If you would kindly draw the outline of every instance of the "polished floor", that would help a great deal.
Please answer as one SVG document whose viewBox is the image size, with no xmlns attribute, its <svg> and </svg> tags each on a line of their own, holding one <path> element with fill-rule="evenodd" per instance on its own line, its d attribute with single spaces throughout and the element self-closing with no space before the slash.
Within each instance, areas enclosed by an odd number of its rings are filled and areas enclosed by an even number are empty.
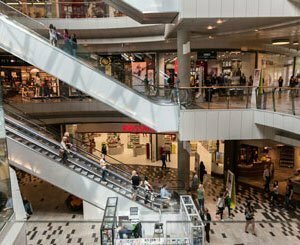
<svg viewBox="0 0 300 245">
<path fill-rule="evenodd" d="M 226 210 L 224 213 L 224 221 L 220 221 L 215 214 L 216 210 L 216 196 L 224 189 L 223 180 L 207 176 L 204 183 L 205 191 L 205 205 L 210 211 L 213 220 L 210 233 L 211 239 L 211 244 L 279 244 L 299 244 L 300 240 L 300 210 L 287 211 L 280 206 L 276 207 L 271 206 L 269 200 L 258 190 L 254 188 L 240 185 L 237 190 L 236 207 L 233 211 L 233 216 L 229 218 Z M 100 244 L 100 222 L 90 221 L 84 221 L 82 213 L 75 213 L 67 209 L 64 202 L 68 194 L 65 192 L 37 178 L 26 174 L 19 175 L 20 179 L 20 187 L 22 192 L 33 205 L 34 213 L 26 224 L 27 244 Z M 244 231 L 244 205 L 247 200 L 252 200 L 256 210 L 255 215 L 257 236 L 254 236 L 250 233 L 246 234 Z M 168 175 L 163 178 L 167 181 Z"/>
</svg>

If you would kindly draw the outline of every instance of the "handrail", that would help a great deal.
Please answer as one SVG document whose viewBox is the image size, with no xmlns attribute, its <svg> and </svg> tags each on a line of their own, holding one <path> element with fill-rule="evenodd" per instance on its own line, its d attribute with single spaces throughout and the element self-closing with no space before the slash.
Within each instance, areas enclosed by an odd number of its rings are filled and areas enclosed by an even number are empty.
<svg viewBox="0 0 300 245">
<path fill-rule="evenodd" d="M 47 133 L 47 134 L 54 135 L 54 137 L 60 137 L 60 134 L 54 128 L 50 128 L 55 132 L 52 132 L 41 126 L 11 111 L 10 112 L 8 108 L 5 108 L 5 111 L 7 111 L 15 116 L 16 116 L 22 119 L 31 125 Z M 111 162 L 107 161 L 110 165 L 111 164 L 112 168 L 116 169 L 121 172 L 122 172 L 129 177 L 130 175 L 131 177 L 131 173 L 128 173 L 117 167 L 117 165 L 119 164 L 121 165 L 125 165 L 128 169 L 132 170 L 130 171 L 136 170 L 129 165 L 128 165 L 109 155 L 105 155 L 109 158 L 117 162 L 118 163 L 118 164 L 113 164 Z M 74 142 L 78 142 L 77 146 L 76 146 L 79 150 L 87 155 L 92 157 L 93 159 L 97 159 L 99 162 L 101 158 L 97 156 L 86 151 L 79 146 L 80 145 L 88 146 L 87 144 L 73 137 L 69 138 Z M 35 119 L 31 117 L 27 114 L 22 111 L 18 108 L 12 105 L 5 100 L 4 99 L 4 104 L 6 104 L 12 107 L 16 110 L 29 117 L 29 119 L 38 121 L 46 127 L 46 126 L 45 122 L 39 119 Z M 94 148 L 97 152 L 101 153 L 103 152 L 96 148 Z M 142 171 L 141 174 L 145 176 L 145 175 Z"/>
<path fill-rule="evenodd" d="M 61 49 L 57 47 L 52 46 L 49 42 L 49 40 L 42 35 L 35 31 L 37 29 L 45 31 L 47 34 L 50 30 L 43 24 L 33 19 L 12 7 L 8 5 L 1 1 L 0 2 L 0 7 L 1 5 L 0 12 L 1 14 L 1 12 L 10 19 L 15 20 L 15 18 L 11 18 L 11 15 L 17 15 L 17 17 L 27 18 L 26 19 L 27 21 L 22 21 L 22 23 L 20 23 L 17 19 L 17 26 L 19 25 L 23 27 L 23 29 L 27 30 L 30 34 L 35 34 L 31 37 L 37 39 L 42 39 L 39 41 L 42 41 L 46 43 L 57 51 L 68 57 L 74 61 L 79 63 L 84 66 L 85 66 L 112 81 L 113 82 L 118 84 L 118 85 L 130 90 L 132 92 L 138 96 L 145 98 L 146 100 L 150 100 L 153 103 L 162 106 L 170 106 L 170 104 L 160 103 L 156 100 L 154 100 L 150 97 L 144 95 L 144 94 L 140 93 L 132 88 L 108 75 L 102 72 L 98 69 L 90 64 L 85 60 L 79 57 L 75 57 Z M 28 21 L 34 23 L 32 24 L 37 26 L 38 27 L 34 30 L 30 28 L 25 25 Z M 80 46 L 82 45 L 76 45 L 81 48 L 85 48 Z M 7 7 L 8 11 L 4 9 Z M 175 105 L 175 103 L 171 105 Z M 76 52 L 79 53 L 81 52 Z"/>
<path fill-rule="evenodd" d="M 57 153 L 41 144 L 40 143 L 28 138 L 28 136 L 24 135 L 24 134 L 17 131 L 9 127 L 8 127 L 10 132 L 21 137 L 26 140 L 49 152 L 50 152 L 53 154 L 58 155 Z M 100 174 L 96 173 L 93 171 L 69 159 L 68 160 L 69 162 L 83 169 L 88 172 L 97 176 L 100 178 L 101 178 Z M 108 179 L 107 178 L 107 182 L 108 182 L 119 188 L 124 189 L 128 192 L 132 193 L 132 190 L 128 189 L 127 189 L 123 186 L 122 186 L 115 182 L 113 182 Z M 145 200 L 145 197 L 141 196 L 138 192 L 137 194 L 140 199 Z M 156 202 L 149 200 L 150 203 L 158 205 Z M 29 147 L 25 145 L 25 147 L 29 148 L 30 150 L 35 151 Z M 16 142 L 18 142 L 14 139 L 12 138 L 10 139 Z M 118 194 L 122 195 L 124 194 L 120 193 Z M 145 206 L 149 208 L 149 207 L 145 205 Z M 54 159 L 50 159 L 53 160 L 54 162 Z M 46 157 L 48 158 L 47 155 Z M 40 153 L 39 151 L 38 153 Z M 143 205 L 142 203 L 141 205 Z"/>
</svg>

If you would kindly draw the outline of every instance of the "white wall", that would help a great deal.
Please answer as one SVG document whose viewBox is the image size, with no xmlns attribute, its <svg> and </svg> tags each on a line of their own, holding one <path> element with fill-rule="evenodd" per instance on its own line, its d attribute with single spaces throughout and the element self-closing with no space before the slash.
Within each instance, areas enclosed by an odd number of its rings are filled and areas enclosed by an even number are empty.
<svg viewBox="0 0 300 245">
<path fill-rule="evenodd" d="M 295 116 L 276 112 L 253 109 L 248 109 L 240 110 L 242 109 L 220 110 L 208 110 L 201 109 L 197 110 L 181 110 L 180 114 L 179 133 L 179 138 L 184 141 L 191 140 L 225 140 L 258 139 L 275 139 L 276 129 L 280 129 L 286 131 L 296 134 L 300 134 L 300 118 Z"/>
<path fill-rule="evenodd" d="M 181 0 L 179 3 L 180 14 L 180 18 L 200 18 L 241 17 L 269 17 L 290 16 L 294 16 L 298 17 L 300 13 L 299 5 L 297 5 L 288 0 Z"/>
</svg>

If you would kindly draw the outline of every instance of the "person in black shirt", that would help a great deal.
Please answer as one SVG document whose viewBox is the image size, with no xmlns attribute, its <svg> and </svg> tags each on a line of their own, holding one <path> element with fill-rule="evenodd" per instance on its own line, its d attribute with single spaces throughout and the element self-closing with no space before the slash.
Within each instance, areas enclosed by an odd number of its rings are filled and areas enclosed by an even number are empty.
<svg viewBox="0 0 300 245">
<path fill-rule="evenodd" d="M 209 244 L 210 242 L 210 228 L 211 216 L 208 209 L 206 207 L 205 210 L 203 214 L 202 213 L 201 217 L 204 223 L 205 227 L 206 240 Z"/>
<path fill-rule="evenodd" d="M 204 179 L 204 176 L 207 172 L 205 168 L 205 166 L 202 160 L 200 163 L 199 171 L 200 179 L 200 183 L 204 184 L 203 183 Z"/>
<path fill-rule="evenodd" d="M 293 189 L 292 181 L 289 179 L 286 187 L 285 200 L 285 208 L 288 210 L 290 207 L 290 202 L 291 202 L 294 190 Z"/>
<path fill-rule="evenodd" d="M 140 187 L 141 181 L 140 177 L 139 177 L 137 172 L 134 170 L 132 173 L 131 182 L 132 180 L 132 199 L 135 200 L 136 200 L 138 189 L 139 185 Z"/>
</svg>

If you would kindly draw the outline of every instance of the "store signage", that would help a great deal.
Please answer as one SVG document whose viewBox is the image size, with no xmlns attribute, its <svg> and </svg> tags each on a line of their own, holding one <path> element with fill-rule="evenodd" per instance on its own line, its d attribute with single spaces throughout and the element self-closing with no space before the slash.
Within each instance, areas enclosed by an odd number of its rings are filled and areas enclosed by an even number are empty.
<svg viewBox="0 0 300 245">
<path fill-rule="evenodd" d="M 144 125 L 130 124 L 123 124 L 122 126 L 122 130 L 123 132 L 136 133 L 154 133 L 156 132 L 152 129 Z"/>
<path fill-rule="evenodd" d="M 212 51 L 207 50 L 209 51 L 199 51 L 197 54 L 198 61 L 199 60 L 213 59 L 217 59 L 217 52 L 215 51 L 210 50 Z"/>
<path fill-rule="evenodd" d="M 29 64 L 22 60 L 16 57 L 12 56 L 0 56 L 0 66 L 29 66 Z"/>
</svg>

